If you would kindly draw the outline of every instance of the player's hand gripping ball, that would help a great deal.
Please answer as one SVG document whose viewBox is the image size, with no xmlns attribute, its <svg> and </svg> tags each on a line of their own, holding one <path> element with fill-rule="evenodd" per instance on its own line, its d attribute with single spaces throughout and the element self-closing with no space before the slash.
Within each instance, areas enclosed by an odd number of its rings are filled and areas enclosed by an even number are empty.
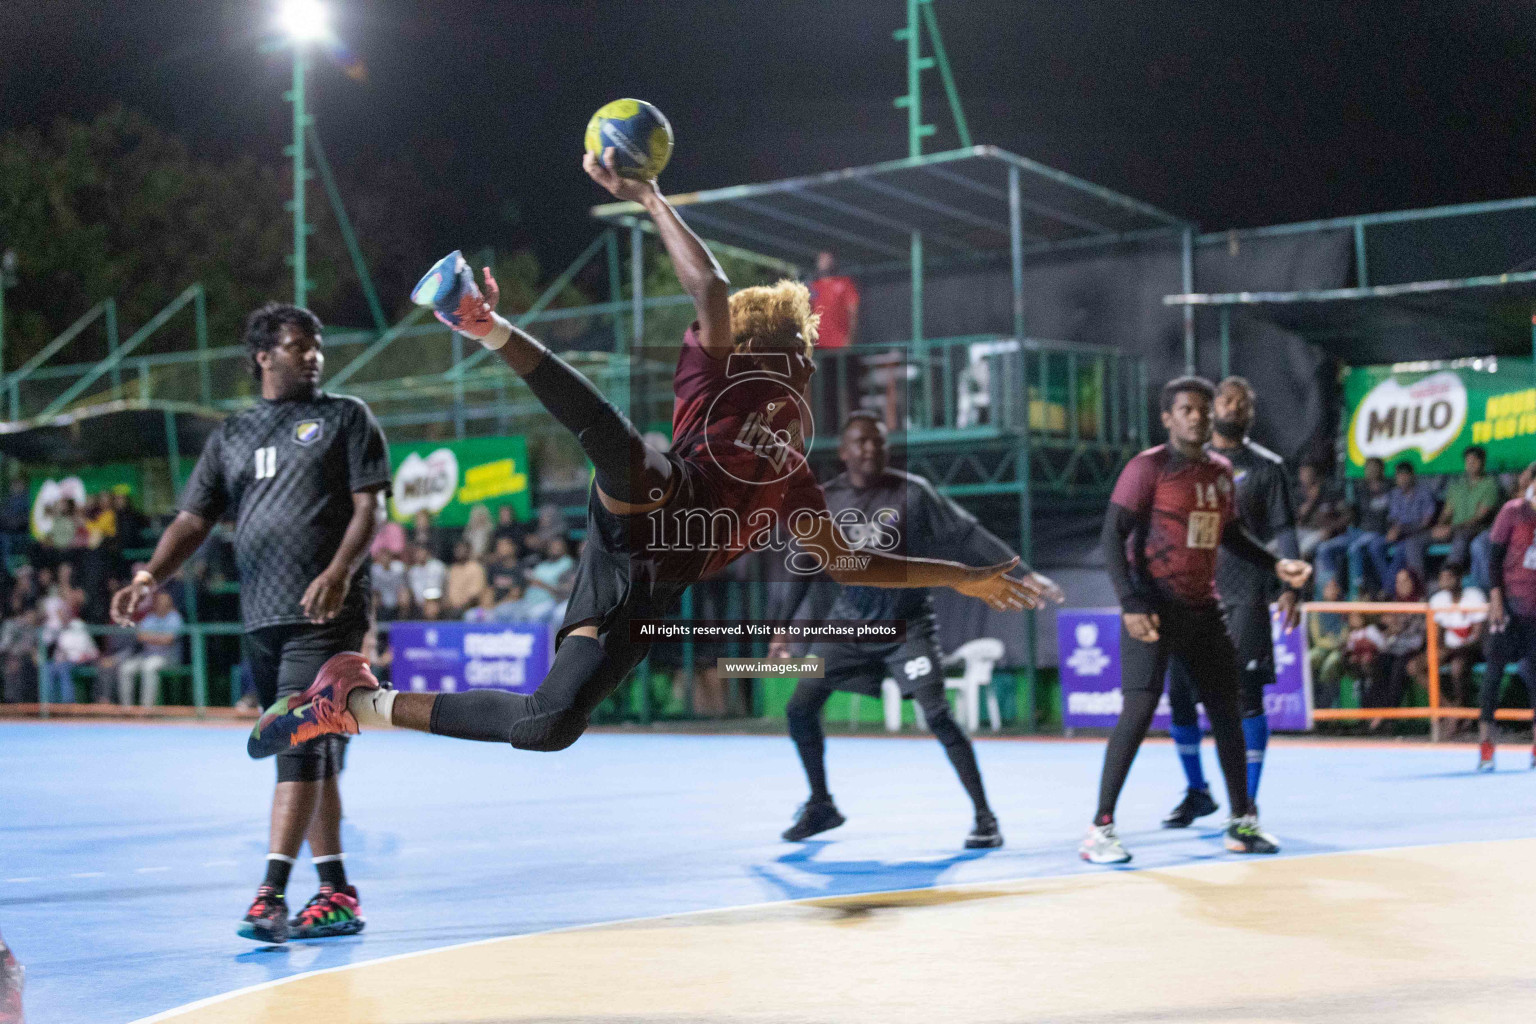
<svg viewBox="0 0 1536 1024">
<path fill-rule="evenodd" d="M 627 98 L 613 101 L 600 108 L 589 121 L 585 135 L 585 149 L 601 161 L 605 149 L 615 149 L 615 169 L 621 176 L 643 181 L 655 179 L 668 163 L 673 149 L 673 131 L 667 119 L 654 105 L 641 100 Z"/>
</svg>

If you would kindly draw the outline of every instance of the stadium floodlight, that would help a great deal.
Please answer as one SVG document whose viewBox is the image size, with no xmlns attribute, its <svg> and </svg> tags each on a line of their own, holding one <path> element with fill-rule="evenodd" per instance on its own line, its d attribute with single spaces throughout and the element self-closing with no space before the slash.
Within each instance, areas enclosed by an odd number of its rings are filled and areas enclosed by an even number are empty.
<svg viewBox="0 0 1536 1024">
<path fill-rule="evenodd" d="M 300 44 L 320 41 L 330 37 L 330 14 L 325 5 L 316 0 L 283 0 L 278 10 L 278 23 L 293 42 Z"/>
</svg>

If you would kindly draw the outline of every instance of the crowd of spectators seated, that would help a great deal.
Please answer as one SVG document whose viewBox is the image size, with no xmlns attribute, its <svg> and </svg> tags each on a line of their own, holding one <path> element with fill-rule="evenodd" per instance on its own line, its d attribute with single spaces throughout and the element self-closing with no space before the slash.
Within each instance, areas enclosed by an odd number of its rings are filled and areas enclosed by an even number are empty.
<svg viewBox="0 0 1536 1024">
<path fill-rule="evenodd" d="M 1507 495 L 1524 493 L 1533 480 L 1530 467 L 1514 480 L 1502 481 L 1486 472 L 1486 451 L 1474 445 L 1463 452 L 1464 474 L 1434 483 L 1421 479 L 1409 462 L 1398 463 L 1389 481 L 1382 459 L 1368 459 L 1363 480 L 1356 481 L 1348 497 L 1314 466 L 1301 466 L 1297 484 L 1297 539 L 1302 556 L 1314 562 L 1319 598 L 1331 602 L 1360 601 L 1429 602 L 1440 653 L 1442 703 L 1449 706 L 1476 706 L 1477 696 L 1473 670 L 1483 662 L 1489 583 L 1490 526 Z M 1338 706 L 1344 679 L 1358 681 L 1360 707 L 1399 707 L 1412 687 L 1424 687 L 1427 681 L 1426 618 L 1422 613 L 1373 613 L 1313 612 L 1308 619 L 1308 648 L 1316 707 Z M 1373 731 L 1385 725 L 1379 718 L 1369 724 Z"/>
<path fill-rule="evenodd" d="M 220 524 L 180 576 L 158 592 L 148 613 L 134 628 L 108 628 L 109 597 L 130 578 L 158 534 L 126 494 L 107 492 L 80 503 L 66 497 L 50 508 L 42 538 L 32 536 L 32 502 L 25 481 L 15 481 L 0 506 L 0 697 L 6 703 L 45 701 L 157 705 L 162 697 L 162 677 L 187 663 L 187 607 L 194 600 L 205 621 L 235 621 L 237 585 L 230 524 Z M 486 506 L 476 505 L 463 529 L 448 529 L 423 512 L 407 527 L 384 519 L 372 546 L 371 582 L 378 621 L 451 619 L 523 623 L 559 622 L 570 592 L 576 562 L 559 508 L 544 508 L 537 523 L 519 523 L 505 506 L 494 520 Z"/>
</svg>

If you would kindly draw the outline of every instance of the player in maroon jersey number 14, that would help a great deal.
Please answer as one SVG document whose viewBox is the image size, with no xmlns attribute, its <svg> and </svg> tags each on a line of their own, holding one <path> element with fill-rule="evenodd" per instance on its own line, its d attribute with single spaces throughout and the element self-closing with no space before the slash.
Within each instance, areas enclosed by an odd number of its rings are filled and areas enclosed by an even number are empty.
<svg viewBox="0 0 1536 1024">
<path fill-rule="evenodd" d="M 1139 454 L 1122 471 L 1111 498 L 1102 535 L 1108 570 L 1122 607 L 1121 661 L 1123 710 L 1107 745 L 1097 812 L 1079 854 L 1092 863 L 1123 863 L 1131 858 L 1115 832 L 1114 811 L 1131 764 L 1154 716 L 1170 659 L 1180 660 L 1193 682 L 1211 724 L 1233 815 L 1226 828 L 1225 845 L 1230 851 L 1248 853 L 1277 853 L 1277 841 L 1259 828 L 1257 812 L 1247 792 L 1246 750 L 1240 723 L 1239 680 L 1236 653 L 1216 591 L 1215 571 L 1218 548 L 1275 574 L 1291 589 L 1304 585 L 1312 570 L 1304 561 L 1275 558 L 1237 522 L 1231 464 L 1221 456 L 1204 450 L 1212 429 L 1213 386 L 1202 378 L 1183 376 L 1163 386 L 1161 419 L 1170 441 Z"/>
</svg>

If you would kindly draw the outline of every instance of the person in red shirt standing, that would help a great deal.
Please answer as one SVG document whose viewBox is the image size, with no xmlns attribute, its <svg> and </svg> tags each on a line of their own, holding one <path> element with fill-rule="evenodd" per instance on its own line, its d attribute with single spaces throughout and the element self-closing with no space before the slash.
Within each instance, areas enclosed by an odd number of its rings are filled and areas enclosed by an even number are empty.
<svg viewBox="0 0 1536 1024">
<path fill-rule="evenodd" d="M 1528 484 L 1522 496 L 1507 501 L 1497 514 L 1490 532 L 1490 582 L 1488 632 L 1485 642 L 1485 667 L 1481 695 L 1478 771 L 1494 771 L 1495 713 L 1505 671 L 1510 662 L 1526 667 L 1536 655 L 1536 483 Z M 1523 675 L 1529 696 L 1536 707 L 1536 686 L 1529 675 Z M 1532 749 L 1531 767 L 1536 769 L 1536 746 Z M 1525 473 L 1536 474 L 1536 462 Z"/>
<path fill-rule="evenodd" d="M 824 251 L 818 255 L 817 266 L 818 276 L 809 283 L 813 311 L 819 316 L 817 349 L 841 349 L 854 343 L 857 331 L 860 297 L 857 286 L 852 278 L 836 274 L 835 258 L 832 253 Z"/>
<path fill-rule="evenodd" d="M 1114 830 L 1114 811 L 1133 759 L 1154 717 L 1170 659 L 1178 659 L 1189 676 L 1210 721 L 1233 815 L 1226 829 L 1225 846 L 1235 853 L 1276 853 L 1278 842 L 1259 828 L 1256 809 L 1248 793 L 1245 741 L 1241 726 L 1238 659 L 1218 597 L 1215 576 L 1218 548 L 1275 574 L 1292 589 L 1304 584 L 1312 571 L 1305 561 L 1275 558 L 1238 522 L 1231 462 L 1204 447 L 1212 432 L 1213 384 L 1199 377 L 1182 377 L 1165 384 L 1161 394 L 1162 421 L 1170 441 L 1141 453 L 1128 462 L 1114 487 L 1101 538 L 1112 583 L 1122 606 L 1121 669 L 1123 708 L 1106 749 L 1098 809 L 1079 855 L 1091 863 L 1123 863 L 1131 859 Z"/>
<path fill-rule="evenodd" d="M 552 666 L 536 692 L 525 694 L 489 689 L 433 694 L 381 690 L 360 655 L 332 661 L 304 694 L 268 708 L 247 742 L 251 757 L 268 756 L 310 737 L 392 725 L 462 739 L 508 743 L 521 750 L 556 751 L 571 746 L 585 730 L 592 712 L 648 653 L 649 642 L 631 633 L 631 623 L 668 615 L 688 586 L 726 566 L 755 545 L 761 548 L 778 516 L 802 546 L 824 556 L 807 571 L 826 570 L 836 582 L 881 587 L 948 586 L 1004 611 L 1038 606 L 1045 591 L 1038 582 L 1009 575 L 1020 559 L 974 568 L 951 561 L 852 551 L 828 514 L 824 496 L 806 459 L 808 411 L 805 403 L 817 326 L 805 286 L 792 281 L 730 293 L 729 282 L 714 257 L 662 194 L 656 182 L 620 177 L 610 148 L 600 161 L 589 153 L 582 162 L 588 175 L 618 199 L 636 202 L 649 214 L 698 317 L 683 339 L 674 380 L 674 441 L 665 453 L 647 443 L 635 426 L 578 371 L 495 312 L 499 289 L 486 267 L 485 292 L 433 293 L 438 318 L 496 353 L 559 423 L 573 433 L 594 466 L 587 533 Z"/>
</svg>

